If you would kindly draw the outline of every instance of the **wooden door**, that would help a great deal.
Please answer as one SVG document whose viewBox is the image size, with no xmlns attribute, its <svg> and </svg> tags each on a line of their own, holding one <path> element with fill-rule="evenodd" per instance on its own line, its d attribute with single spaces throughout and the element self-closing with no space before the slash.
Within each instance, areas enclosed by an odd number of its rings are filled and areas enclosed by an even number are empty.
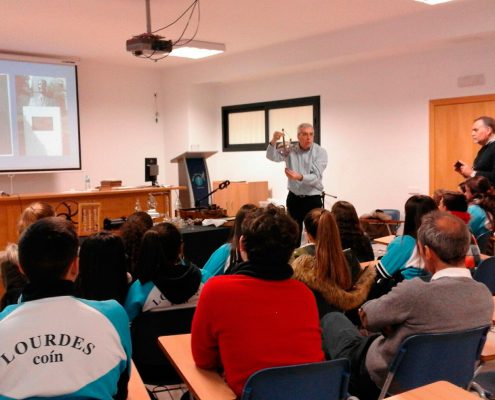
<svg viewBox="0 0 495 400">
<path fill-rule="evenodd" d="M 461 160 L 471 165 L 480 147 L 472 141 L 471 130 L 474 119 L 481 116 L 490 116 L 495 117 L 495 94 L 487 95 L 434 100 L 430 100 L 430 194 L 436 189 L 458 190 L 458 184 L 466 179 L 454 171 L 453 165 L 457 160 Z"/>
</svg>

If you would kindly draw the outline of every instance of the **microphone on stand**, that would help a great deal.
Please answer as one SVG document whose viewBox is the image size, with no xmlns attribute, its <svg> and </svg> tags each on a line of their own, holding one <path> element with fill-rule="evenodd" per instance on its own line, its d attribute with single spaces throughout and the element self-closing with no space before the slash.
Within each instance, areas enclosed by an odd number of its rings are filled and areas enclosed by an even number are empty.
<svg viewBox="0 0 495 400">
<path fill-rule="evenodd" d="M 217 188 L 207 194 L 207 195 L 200 199 L 195 201 L 195 207 L 199 209 L 201 201 L 202 201 L 208 198 L 217 191 L 220 190 L 222 190 L 226 188 L 230 185 L 230 181 L 228 180 L 224 180 L 226 181 L 221 182 Z"/>
</svg>

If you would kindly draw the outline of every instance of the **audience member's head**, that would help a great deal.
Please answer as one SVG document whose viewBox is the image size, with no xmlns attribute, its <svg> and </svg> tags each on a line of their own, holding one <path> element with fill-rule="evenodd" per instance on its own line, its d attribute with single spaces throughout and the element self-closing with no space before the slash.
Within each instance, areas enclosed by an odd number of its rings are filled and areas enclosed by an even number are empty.
<svg viewBox="0 0 495 400">
<path fill-rule="evenodd" d="M 346 290 L 350 288 L 352 284 L 352 279 L 348 265 L 343 252 L 339 230 L 336 222 L 332 213 L 325 209 L 317 208 L 310 211 L 305 218 L 305 225 L 307 220 L 310 224 L 312 230 L 316 226 L 316 232 L 314 237 L 316 245 L 316 261 L 315 263 L 316 275 L 320 281 L 329 281 Z"/>
<path fill-rule="evenodd" d="M 127 293 L 128 285 L 127 274 L 125 260 L 125 252 L 123 242 L 121 238 L 107 231 L 103 231 L 86 238 L 82 244 L 79 253 L 79 274 L 76 281 L 77 295 L 80 297 L 91 300 L 105 300 L 114 299 L 123 305 Z"/>
<path fill-rule="evenodd" d="M 464 182 L 464 189 L 463 191 L 465 195 L 468 202 L 471 202 L 477 200 L 481 200 L 482 198 L 491 194 L 492 187 L 489 181 L 486 177 L 482 176 L 475 176 L 468 179 Z"/>
<path fill-rule="evenodd" d="M 440 200 L 439 206 L 439 210 L 443 211 L 447 211 L 466 212 L 468 207 L 467 200 L 463 193 L 459 192 L 451 191 L 444 191 Z"/>
<path fill-rule="evenodd" d="M 244 221 L 246 214 L 258 208 L 256 205 L 249 203 L 242 205 L 236 214 L 230 240 L 232 252 L 236 251 L 238 248 L 238 244 L 241 234 L 241 230 L 243 220 Z"/>
<path fill-rule="evenodd" d="M 292 253 L 299 241 L 299 229 L 297 223 L 290 217 L 286 213 L 284 209 L 270 204 L 265 208 L 256 209 L 246 215 L 241 228 L 242 236 L 241 238 L 243 246 L 241 246 L 246 253 L 249 261 L 255 264 L 267 265 L 266 264 L 274 265 L 287 264 Z"/>
<path fill-rule="evenodd" d="M 19 241 L 18 249 L 20 266 L 30 282 L 51 282 L 68 277 L 69 270 L 76 259 L 79 245 L 78 237 L 73 225 L 70 221 L 64 220 L 58 217 L 48 217 L 39 220 L 28 227 L 23 233 Z M 75 279 L 76 274 L 72 274 L 69 279 Z"/>
<path fill-rule="evenodd" d="M 150 229 L 153 225 L 152 219 L 148 213 L 140 211 L 130 215 L 120 229 L 120 235 L 124 243 L 125 250 L 127 257 L 127 267 L 129 272 L 134 275 L 136 270 L 140 252 L 142 238 L 145 232 Z"/>
<path fill-rule="evenodd" d="M 432 273 L 446 266 L 464 266 L 465 257 L 470 245 L 471 235 L 465 223 L 461 220 L 450 213 L 438 211 L 434 211 L 429 213 L 423 217 L 422 224 L 418 231 L 418 239 L 420 251 L 422 256 L 425 260 L 426 268 Z M 431 255 L 427 253 L 432 251 L 438 260 L 431 258 Z"/>
<path fill-rule="evenodd" d="M 43 218 L 55 216 L 55 212 L 53 207 L 49 204 L 45 202 L 34 202 L 24 209 L 19 218 L 17 228 L 19 235 L 30 225 L 36 221 Z"/>
<path fill-rule="evenodd" d="M 162 268 L 170 267 L 176 264 L 180 259 L 182 248 L 182 240 L 181 235 L 176 226 L 170 223 L 160 223 L 148 230 L 143 236 L 140 255 L 136 273 L 136 278 L 143 283 L 151 281 Z"/>
<path fill-rule="evenodd" d="M 346 201 L 337 201 L 332 207 L 331 211 L 334 217 L 340 232 L 341 236 L 346 236 L 363 235 L 364 232 L 361 226 L 360 221 L 355 208 L 352 204 Z"/>
<path fill-rule="evenodd" d="M 428 196 L 424 195 L 413 195 L 406 201 L 405 206 L 405 214 L 404 231 L 404 235 L 408 235 L 416 238 L 418 229 L 421 225 L 422 217 L 426 214 L 434 210 L 437 210 L 437 206 L 432 198 Z"/>
<path fill-rule="evenodd" d="M 435 189 L 435 190 L 432 197 L 438 207 L 439 205 L 443 195 L 447 190 L 443 189 Z"/>
</svg>

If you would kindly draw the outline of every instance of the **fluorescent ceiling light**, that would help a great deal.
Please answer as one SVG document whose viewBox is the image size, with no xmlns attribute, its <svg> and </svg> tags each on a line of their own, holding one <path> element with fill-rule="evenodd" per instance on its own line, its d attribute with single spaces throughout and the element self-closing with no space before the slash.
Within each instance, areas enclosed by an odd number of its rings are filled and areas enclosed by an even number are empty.
<svg viewBox="0 0 495 400">
<path fill-rule="evenodd" d="M 428 4 L 429 5 L 434 5 L 449 2 L 453 0 L 414 0 L 417 1 Z"/>
<path fill-rule="evenodd" d="M 207 57 L 211 56 L 225 52 L 226 48 L 225 44 L 208 42 L 198 41 L 193 40 L 191 41 L 183 40 L 184 45 L 174 45 L 172 52 L 168 55 L 172 56 L 189 58 L 194 59 L 198 59 Z"/>
</svg>

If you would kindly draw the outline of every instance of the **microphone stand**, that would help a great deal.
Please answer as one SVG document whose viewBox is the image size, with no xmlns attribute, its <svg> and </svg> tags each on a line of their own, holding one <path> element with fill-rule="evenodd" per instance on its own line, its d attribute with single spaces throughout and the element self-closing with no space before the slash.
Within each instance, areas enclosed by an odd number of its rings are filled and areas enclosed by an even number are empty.
<svg viewBox="0 0 495 400">
<path fill-rule="evenodd" d="M 322 191 L 321 197 L 322 199 L 322 207 L 324 210 L 325 206 L 325 196 L 331 197 L 332 198 L 337 199 L 337 196 L 325 193 L 325 191 Z"/>
<path fill-rule="evenodd" d="M 195 201 L 195 208 L 200 209 L 200 205 L 201 201 L 202 201 L 209 198 L 210 196 L 219 190 L 222 190 L 226 188 L 230 185 L 230 181 L 228 180 L 224 180 L 226 181 L 221 182 L 217 188 L 210 192 L 205 196 L 200 199 Z"/>
</svg>

